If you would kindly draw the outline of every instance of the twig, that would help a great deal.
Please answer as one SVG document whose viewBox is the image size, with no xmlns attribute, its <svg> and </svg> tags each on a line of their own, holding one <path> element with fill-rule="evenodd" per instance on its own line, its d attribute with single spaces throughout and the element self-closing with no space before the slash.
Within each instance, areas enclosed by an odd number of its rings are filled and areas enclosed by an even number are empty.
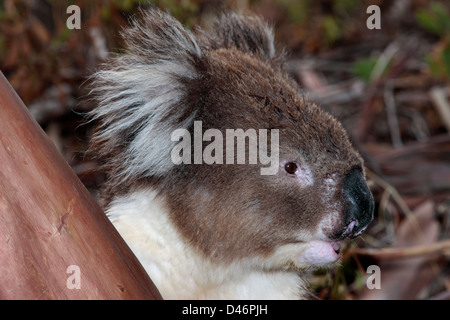
<svg viewBox="0 0 450 320">
<path fill-rule="evenodd" d="M 380 223 L 382 220 L 385 226 L 388 241 L 393 242 L 395 238 L 395 232 L 394 223 L 387 223 L 386 219 L 394 220 L 393 214 L 388 210 L 389 198 L 391 197 L 391 193 L 387 192 L 384 192 L 381 198 L 380 204 L 379 207 L 379 217 Z M 388 212 L 390 217 L 388 217 L 387 218 Z"/>
<path fill-rule="evenodd" d="M 366 255 L 381 259 L 408 258 L 410 258 L 424 255 L 439 254 L 450 254 L 450 240 L 445 240 L 426 245 L 421 245 L 409 247 L 389 248 L 376 249 L 368 248 L 358 248 L 350 251 L 348 254 Z"/>
<path fill-rule="evenodd" d="M 392 42 L 383 52 L 379 57 L 372 71 L 371 76 L 371 82 L 374 82 L 379 80 L 383 74 L 383 73 L 386 69 L 387 66 L 398 51 L 399 47 L 398 43 L 394 42 Z"/>
<path fill-rule="evenodd" d="M 384 180 L 378 176 L 369 169 L 366 168 L 366 172 L 368 177 L 372 180 L 379 185 L 384 188 L 385 192 L 386 192 L 392 197 L 403 212 L 405 214 L 406 218 L 410 220 L 412 226 L 416 231 L 418 235 L 424 239 L 423 232 L 415 216 L 404 201 L 402 197 L 394 187 Z"/>
<path fill-rule="evenodd" d="M 431 99 L 433 102 L 438 112 L 441 117 L 444 124 L 449 132 L 450 132 L 450 105 L 446 97 L 446 89 L 435 87 L 431 89 L 430 93 Z"/>
<path fill-rule="evenodd" d="M 396 105 L 391 85 L 387 85 L 384 90 L 384 97 L 386 108 L 387 118 L 391 137 L 394 147 L 398 148 L 403 146 L 400 133 L 398 120 L 396 108 Z"/>
</svg>

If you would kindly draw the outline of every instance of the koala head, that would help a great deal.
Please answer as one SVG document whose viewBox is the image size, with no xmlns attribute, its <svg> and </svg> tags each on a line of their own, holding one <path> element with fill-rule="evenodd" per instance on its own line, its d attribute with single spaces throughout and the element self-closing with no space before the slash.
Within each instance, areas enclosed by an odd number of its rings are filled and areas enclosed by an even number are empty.
<svg viewBox="0 0 450 320">
<path fill-rule="evenodd" d="M 297 85 L 287 74 L 283 67 L 283 56 L 275 50 L 272 30 L 259 18 L 227 14 L 215 22 L 210 35 L 198 29 L 194 35 L 169 15 L 156 10 L 149 10 L 124 33 L 125 49 L 123 53 L 112 58 L 94 77 L 93 93 L 99 105 L 90 115 L 97 122 L 91 148 L 102 162 L 109 179 L 102 197 L 106 208 L 115 197 L 146 188 L 155 190 L 166 205 L 171 222 L 189 245 L 217 263 L 229 263 L 244 260 L 266 269 L 300 268 L 327 264 L 339 259 L 340 241 L 360 235 L 373 218 L 374 202 L 365 180 L 363 160 L 351 144 L 345 131 L 336 120 L 302 95 Z M 226 145 L 229 129 L 264 133 L 268 144 L 266 154 L 276 158 L 275 170 L 269 174 L 260 174 L 267 163 L 249 161 L 252 143 L 261 142 L 246 135 L 244 146 L 233 151 L 232 161 L 207 163 L 194 159 L 197 153 L 204 154 L 212 142 L 225 147 L 214 149 L 215 157 L 229 150 Z M 175 164 L 170 154 L 181 140 L 173 139 L 173 132 L 181 129 L 192 138 L 183 141 L 193 149 L 183 150 L 184 161 Z M 244 164 L 237 161 L 239 151 L 243 152 L 247 160 Z M 196 137 L 196 123 L 201 123 L 200 138 Z M 277 149 L 271 149 L 271 144 L 277 144 Z"/>
</svg>

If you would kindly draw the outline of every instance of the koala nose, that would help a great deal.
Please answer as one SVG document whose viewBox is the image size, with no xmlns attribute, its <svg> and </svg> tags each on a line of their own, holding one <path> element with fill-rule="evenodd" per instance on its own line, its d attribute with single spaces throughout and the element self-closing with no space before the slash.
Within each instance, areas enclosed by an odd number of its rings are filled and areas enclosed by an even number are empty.
<svg viewBox="0 0 450 320">
<path fill-rule="evenodd" d="M 345 229 L 340 237 L 345 238 L 354 238 L 364 231 L 367 226 L 373 219 L 374 207 L 374 202 L 373 197 L 367 185 L 360 168 L 354 168 L 345 176 L 343 188 L 344 208 Z"/>
</svg>

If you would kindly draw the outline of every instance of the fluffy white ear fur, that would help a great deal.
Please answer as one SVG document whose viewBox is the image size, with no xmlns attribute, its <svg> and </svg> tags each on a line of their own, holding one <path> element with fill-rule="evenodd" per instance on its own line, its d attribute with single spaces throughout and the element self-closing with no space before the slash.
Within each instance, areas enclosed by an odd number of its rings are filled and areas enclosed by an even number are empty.
<svg viewBox="0 0 450 320">
<path fill-rule="evenodd" d="M 113 59 L 110 65 L 93 75 L 94 85 L 90 93 L 98 100 L 98 107 L 91 112 L 91 119 L 100 122 L 98 133 L 93 137 L 92 143 L 111 159 L 119 169 L 116 173 L 124 180 L 135 177 L 160 176 L 173 166 L 170 157 L 170 151 L 176 142 L 171 142 L 171 133 L 177 128 L 187 128 L 193 121 L 195 111 L 187 115 L 182 110 L 185 91 L 180 79 L 193 79 L 198 75 L 193 62 L 202 58 L 202 53 L 193 35 L 172 17 L 157 10 L 151 10 L 142 14 L 141 19 L 132 21 L 132 27 L 122 33 L 126 46 L 125 52 Z"/>
<path fill-rule="evenodd" d="M 207 50 L 214 50 L 220 48 L 234 48 L 270 59 L 274 57 L 273 32 L 260 18 L 250 17 L 245 19 L 235 14 L 225 15 L 216 24 L 214 35 L 199 34 L 197 38 L 178 21 L 168 14 L 154 9 L 141 12 L 138 18 L 131 21 L 132 26 L 121 33 L 125 43 L 125 51 L 114 57 L 99 71 L 92 76 L 91 96 L 97 100 L 98 107 L 90 112 L 90 119 L 97 122 L 96 130 L 91 142 L 91 150 L 104 160 L 107 170 L 117 183 L 136 178 L 161 177 L 174 166 L 169 154 L 178 141 L 171 141 L 171 133 L 177 129 L 187 129 L 193 124 L 197 108 L 187 102 L 186 97 L 191 97 L 190 102 L 195 101 L 189 91 L 194 87 L 202 87 L 201 83 L 206 62 Z M 188 86 L 189 82 L 199 80 L 192 86 Z"/>
</svg>

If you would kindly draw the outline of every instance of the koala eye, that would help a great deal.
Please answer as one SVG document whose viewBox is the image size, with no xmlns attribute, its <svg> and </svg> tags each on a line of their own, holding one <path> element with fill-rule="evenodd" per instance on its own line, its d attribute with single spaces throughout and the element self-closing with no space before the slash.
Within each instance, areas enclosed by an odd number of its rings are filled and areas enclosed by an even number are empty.
<svg viewBox="0 0 450 320">
<path fill-rule="evenodd" d="M 295 163 L 293 162 L 290 162 L 286 163 L 284 167 L 285 171 L 289 174 L 293 174 L 292 175 L 296 174 L 298 167 L 299 166 Z"/>
</svg>

